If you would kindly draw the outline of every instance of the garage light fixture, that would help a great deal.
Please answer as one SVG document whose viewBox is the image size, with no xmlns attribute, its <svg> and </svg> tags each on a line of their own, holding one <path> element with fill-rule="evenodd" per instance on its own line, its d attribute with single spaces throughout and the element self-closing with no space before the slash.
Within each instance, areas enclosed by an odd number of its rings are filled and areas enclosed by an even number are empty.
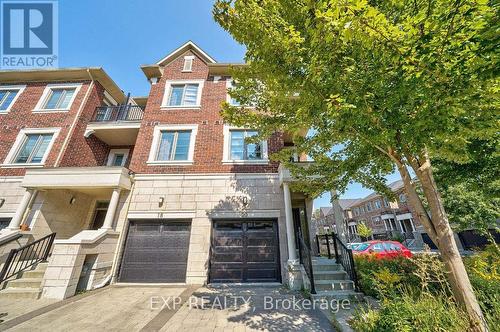
<svg viewBox="0 0 500 332">
<path fill-rule="evenodd" d="M 72 205 L 76 202 L 76 197 L 74 196 L 73 195 L 70 199 L 69 204 Z"/>
<path fill-rule="evenodd" d="M 159 197 L 158 203 L 160 208 L 161 207 L 162 207 L 164 203 L 164 199 L 165 201 L 164 197 Z"/>
<path fill-rule="evenodd" d="M 0 207 L 2 207 L 4 205 L 5 201 L 4 197 L 3 199 L 2 197 L 0 200 Z"/>
</svg>

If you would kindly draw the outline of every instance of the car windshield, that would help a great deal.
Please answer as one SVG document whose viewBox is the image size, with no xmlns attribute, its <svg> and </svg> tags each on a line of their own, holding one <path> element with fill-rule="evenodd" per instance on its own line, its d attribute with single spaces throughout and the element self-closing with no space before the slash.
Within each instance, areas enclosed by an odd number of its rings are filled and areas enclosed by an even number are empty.
<svg viewBox="0 0 500 332">
<path fill-rule="evenodd" d="M 356 251 L 363 251 L 367 249 L 370 245 L 371 244 L 365 243 L 361 243 L 363 244 L 359 244 L 355 246 L 353 246 L 353 250 Z"/>
<path fill-rule="evenodd" d="M 349 245 L 352 250 L 355 250 L 362 244 L 358 243 L 351 243 L 353 244 L 349 244 Z"/>
</svg>

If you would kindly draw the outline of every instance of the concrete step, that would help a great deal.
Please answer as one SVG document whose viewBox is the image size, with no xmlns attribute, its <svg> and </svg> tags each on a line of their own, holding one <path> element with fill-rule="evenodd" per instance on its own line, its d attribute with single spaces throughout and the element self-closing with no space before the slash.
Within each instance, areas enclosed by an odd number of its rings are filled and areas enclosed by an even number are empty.
<svg viewBox="0 0 500 332">
<path fill-rule="evenodd" d="M 44 263 L 39 263 L 37 264 L 35 269 L 33 270 L 38 271 L 44 271 L 46 270 L 48 266 L 48 262 L 42 262 Z"/>
<path fill-rule="evenodd" d="M 328 301 L 335 300 L 342 300 L 347 299 L 352 301 L 359 302 L 364 300 L 364 296 L 363 293 L 352 291 L 354 290 L 346 290 L 344 291 L 319 291 L 318 290 L 316 294 L 311 294 L 312 298 L 315 299 L 324 299 Z"/>
<path fill-rule="evenodd" d="M 45 270 L 38 270 L 34 269 L 36 270 L 29 270 L 22 272 L 21 277 L 22 278 L 31 278 L 29 279 L 36 278 L 43 278 L 44 274 L 45 274 Z"/>
<path fill-rule="evenodd" d="M 8 281 L 7 283 L 7 287 L 5 288 L 27 288 L 40 289 L 42 283 L 42 279 L 41 277 L 37 278 L 33 278 L 21 277 L 23 278 Z"/>
<path fill-rule="evenodd" d="M 354 290 L 354 285 L 353 281 L 349 280 L 316 280 L 315 278 L 315 287 L 317 291 L 337 291 L 350 290 Z"/>
<path fill-rule="evenodd" d="M 0 298 L 19 299 L 37 299 L 39 298 L 41 293 L 40 289 L 26 288 L 8 288 L 1 291 L 0 292 Z"/>
<path fill-rule="evenodd" d="M 323 259 L 317 259 L 312 261 L 313 271 L 337 271 L 342 270 L 342 265 L 338 264 L 333 260 Z"/>
<path fill-rule="evenodd" d="M 335 271 L 325 271 L 319 270 L 321 271 L 313 271 L 314 279 L 317 280 L 346 280 L 348 276 L 346 272 L 341 270 Z"/>
</svg>

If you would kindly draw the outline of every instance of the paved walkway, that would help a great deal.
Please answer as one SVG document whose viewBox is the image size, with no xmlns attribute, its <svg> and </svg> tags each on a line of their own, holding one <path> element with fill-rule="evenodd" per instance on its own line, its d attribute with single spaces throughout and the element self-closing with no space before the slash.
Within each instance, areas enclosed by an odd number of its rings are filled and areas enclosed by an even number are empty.
<svg viewBox="0 0 500 332">
<path fill-rule="evenodd" d="M 280 286 L 272 287 L 235 286 L 231 287 L 148 287 L 129 286 L 125 287 L 111 287 L 80 298 L 50 305 L 45 313 L 42 308 L 31 317 L 22 316 L 10 321 L 11 326 L 0 324 L 0 330 L 19 331 L 192 331 L 200 332 L 209 331 L 319 331 L 334 331 L 330 321 L 318 310 L 307 310 L 303 308 L 293 308 L 292 302 L 303 298 L 296 292 L 291 292 Z M 2 308 L 9 303 L 0 303 Z"/>
</svg>

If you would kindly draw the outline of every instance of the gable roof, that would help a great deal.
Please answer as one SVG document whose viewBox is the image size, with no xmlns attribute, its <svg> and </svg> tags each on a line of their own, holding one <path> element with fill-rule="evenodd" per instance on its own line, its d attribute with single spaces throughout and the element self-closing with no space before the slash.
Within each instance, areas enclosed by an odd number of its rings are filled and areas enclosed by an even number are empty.
<svg viewBox="0 0 500 332">
<path fill-rule="evenodd" d="M 341 206 L 342 210 L 345 210 L 349 208 L 357 202 L 360 200 L 358 199 L 339 199 L 339 205 Z"/>
<path fill-rule="evenodd" d="M 164 66 L 174 60 L 187 51 L 190 50 L 200 56 L 200 58 L 208 64 L 210 63 L 214 63 L 218 62 L 214 59 L 193 42 L 190 40 L 185 43 L 167 55 L 156 63 L 157 65 Z"/>
<path fill-rule="evenodd" d="M 333 207 L 320 207 L 320 211 L 323 216 L 326 216 L 331 212 L 332 208 Z"/>
</svg>

